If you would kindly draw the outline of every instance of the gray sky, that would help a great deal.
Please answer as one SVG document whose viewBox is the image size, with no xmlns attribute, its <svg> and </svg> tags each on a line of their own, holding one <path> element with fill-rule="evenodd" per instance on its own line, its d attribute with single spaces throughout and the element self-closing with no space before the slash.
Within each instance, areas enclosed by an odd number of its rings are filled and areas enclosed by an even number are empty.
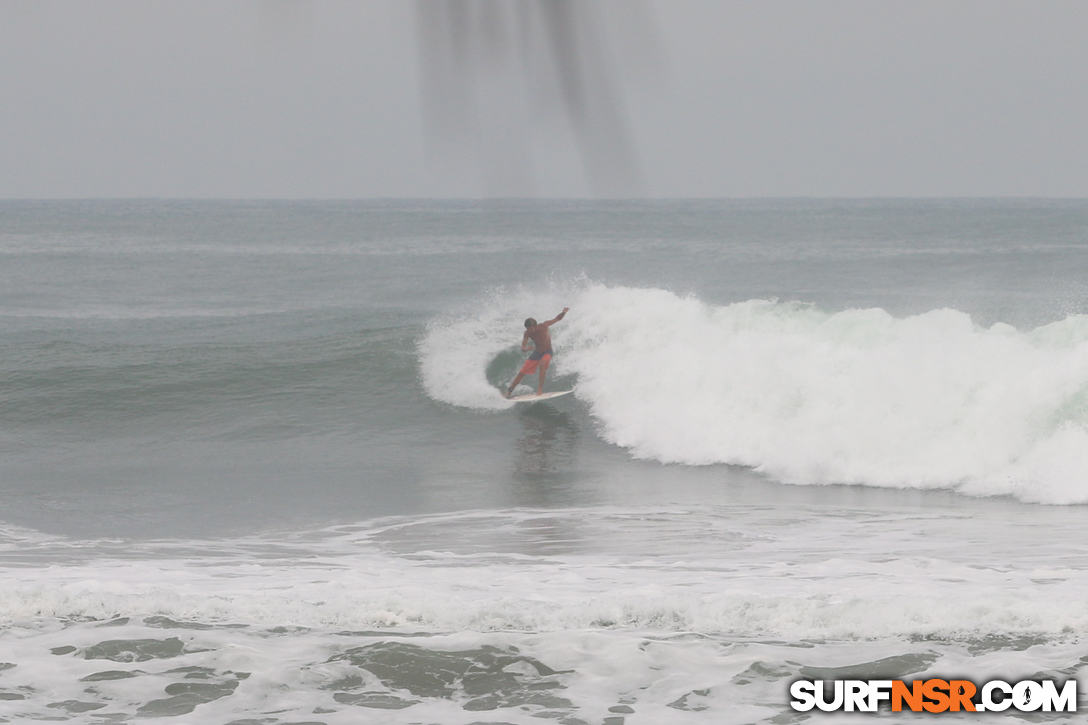
<svg viewBox="0 0 1088 725">
<path fill-rule="evenodd" d="M 585 152 L 565 115 L 531 93 L 518 91 L 520 72 L 477 89 L 481 118 L 467 136 L 434 136 L 434 108 L 422 102 L 417 6 L 405 1 L 216 0 L 0 0 L 0 197 L 184 197 L 339 198 L 507 195 L 582 196 L 602 191 L 586 173 Z M 630 142 L 630 192 L 653 197 L 822 196 L 1088 196 L 1088 2 L 1052 0 L 671 0 L 645 3 L 643 18 L 629 18 L 622 1 L 594 5 L 596 60 L 616 97 Z"/>
</svg>

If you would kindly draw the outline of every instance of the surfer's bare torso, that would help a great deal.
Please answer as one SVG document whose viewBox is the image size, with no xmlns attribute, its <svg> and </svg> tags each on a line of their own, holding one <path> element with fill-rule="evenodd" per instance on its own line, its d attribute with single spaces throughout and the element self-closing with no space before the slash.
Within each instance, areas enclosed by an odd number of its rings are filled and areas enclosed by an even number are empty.
<svg viewBox="0 0 1088 725">
<path fill-rule="evenodd" d="M 530 339 L 533 343 L 536 352 L 545 352 L 552 349 L 552 344 L 549 327 L 554 322 L 561 318 L 562 314 L 554 320 L 535 325 L 524 332 L 521 348 L 524 352 L 530 349 L 528 345 Z"/>
</svg>

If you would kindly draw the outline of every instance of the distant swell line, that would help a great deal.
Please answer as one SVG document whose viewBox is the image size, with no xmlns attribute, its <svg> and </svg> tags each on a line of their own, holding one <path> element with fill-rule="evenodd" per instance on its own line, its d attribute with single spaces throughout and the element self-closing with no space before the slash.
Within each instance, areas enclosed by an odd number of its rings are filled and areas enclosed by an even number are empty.
<svg viewBox="0 0 1088 725">
<path fill-rule="evenodd" d="M 51 310 L 36 309 L 28 310 L 0 310 L 0 318 L 23 319 L 131 320 L 201 318 L 225 318 L 254 316 L 303 311 L 307 308 L 288 309 L 284 308 L 222 309 L 184 309 L 162 310 L 103 308 L 93 309 Z"/>
</svg>

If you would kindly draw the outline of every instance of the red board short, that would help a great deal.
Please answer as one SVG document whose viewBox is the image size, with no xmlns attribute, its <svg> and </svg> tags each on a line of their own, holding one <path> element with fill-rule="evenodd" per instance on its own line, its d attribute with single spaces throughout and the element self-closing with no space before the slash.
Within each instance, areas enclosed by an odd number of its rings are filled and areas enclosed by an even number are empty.
<svg viewBox="0 0 1088 725">
<path fill-rule="evenodd" d="M 551 350 L 540 353 L 533 353 L 525 362 L 520 371 L 521 374 L 528 375 L 536 372 L 538 366 L 543 362 L 546 368 L 550 362 L 552 355 Z"/>
</svg>

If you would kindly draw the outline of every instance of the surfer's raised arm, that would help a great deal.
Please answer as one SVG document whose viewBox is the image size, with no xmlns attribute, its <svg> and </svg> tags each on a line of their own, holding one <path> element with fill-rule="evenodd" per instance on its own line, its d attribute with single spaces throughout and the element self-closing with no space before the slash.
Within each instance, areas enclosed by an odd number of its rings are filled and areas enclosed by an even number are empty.
<svg viewBox="0 0 1088 725">
<path fill-rule="evenodd" d="M 570 309 L 565 307 L 554 319 L 542 323 L 543 325 L 550 326 L 563 319 L 565 315 Z"/>
</svg>

